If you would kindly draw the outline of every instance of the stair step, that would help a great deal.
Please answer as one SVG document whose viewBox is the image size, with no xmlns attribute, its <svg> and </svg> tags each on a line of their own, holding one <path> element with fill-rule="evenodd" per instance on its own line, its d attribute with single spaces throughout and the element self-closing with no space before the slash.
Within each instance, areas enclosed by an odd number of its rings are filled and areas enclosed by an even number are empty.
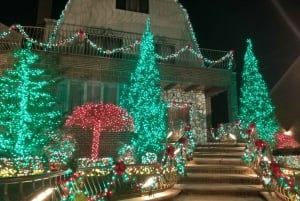
<svg viewBox="0 0 300 201">
<path fill-rule="evenodd" d="M 243 152 L 245 148 L 246 147 L 217 147 L 213 146 L 205 147 L 199 146 L 194 149 L 194 152 L 201 152 L 199 151 L 208 152 L 230 152 L 228 153 L 235 152 Z"/>
<path fill-rule="evenodd" d="M 237 195 L 222 195 L 220 198 L 220 195 L 204 195 L 198 196 L 200 195 L 195 195 L 184 193 L 180 193 L 179 196 L 167 201 L 170 201 L 192 201 L 266 201 L 263 197 L 259 196 Z M 187 197 L 184 196 L 188 196 L 188 199 L 183 199 Z"/>
<path fill-rule="evenodd" d="M 243 152 L 235 152 L 231 153 L 217 152 L 194 152 L 194 157 L 206 157 L 213 158 L 211 157 L 218 158 L 223 158 L 221 157 L 226 158 L 224 157 L 229 158 L 234 158 L 236 157 L 241 158 L 243 154 Z"/>
<path fill-rule="evenodd" d="M 222 184 L 195 184 L 191 183 L 189 184 L 176 184 L 175 186 L 181 189 L 183 193 L 189 193 L 197 195 L 228 195 L 249 196 L 258 196 L 261 194 L 258 192 L 262 190 L 262 185 L 258 185 L 230 184 L 226 183 Z"/>
<path fill-rule="evenodd" d="M 186 171 L 190 173 L 224 173 L 233 174 L 231 173 L 240 174 L 254 174 L 255 172 L 250 168 L 246 166 L 238 165 L 228 165 L 210 164 L 187 164 L 186 167 Z"/>
<path fill-rule="evenodd" d="M 246 143 L 234 143 L 218 142 L 208 142 L 201 144 L 197 144 L 196 148 L 197 147 L 244 147 L 244 148 L 246 147 Z"/>
<path fill-rule="evenodd" d="M 241 156 L 240 158 L 213 158 L 195 157 L 194 157 L 192 162 L 191 160 L 191 164 L 213 164 L 230 165 L 245 165 L 245 163 L 241 160 Z"/>
<path fill-rule="evenodd" d="M 244 143 L 216 142 L 209 142 L 211 143 L 200 144 L 194 149 L 193 160 L 188 162 L 186 166 L 186 175 L 179 178 L 178 183 L 174 186 L 182 190 L 179 196 L 171 200 L 174 201 L 181 201 L 185 200 L 194 201 L 214 201 L 218 200 L 227 201 L 272 201 L 265 198 L 262 193 L 263 189 L 260 179 L 251 168 L 247 167 L 242 158 L 246 144 Z"/>
<path fill-rule="evenodd" d="M 258 175 L 249 175 L 233 174 L 229 174 L 213 173 L 215 174 L 207 173 L 187 173 L 187 175 L 179 179 L 179 183 L 184 184 L 182 183 L 186 183 L 209 184 L 214 184 L 218 183 L 219 184 L 224 183 L 237 184 L 241 184 L 256 185 L 260 184 L 260 179 L 256 176 Z"/>
</svg>

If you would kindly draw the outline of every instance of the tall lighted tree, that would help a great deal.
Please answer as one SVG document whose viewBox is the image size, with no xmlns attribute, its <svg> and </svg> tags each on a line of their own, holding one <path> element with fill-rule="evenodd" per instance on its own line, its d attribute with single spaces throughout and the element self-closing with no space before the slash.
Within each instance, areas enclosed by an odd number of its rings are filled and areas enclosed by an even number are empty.
<svg viewBox="0 0 300 201">
<path fill-rule="evenodd" d="M 145 30 L 142 36 L 140 47 L 140 53 L 135 71 L 131 74 L 131 78 L 125 94 L 121 101 L 121 105 L 128 109 L 129 113 L 133 116 L 135 129 L 132 141 L 138 162 L 146 152 L 157 153 L 163 150 L 162 142 L 163 142 L 166 136 L 166 105 L 160 98 L 161 94 L 161 90 L 159 72 L 156 63 L 154 44 L 154 37 L 150 30 L 150 19 L 147 18 Z"/>
<path fill-rule="evenodd" d="M 274 107 L 271 99 L 269 93 L 267 86 L 262 76 L 259 71 L 258 63 L 252 49 L 252 44 L 250 39 L 247 39 L 247 49 L 244 58 L 244 63 L 242 75 L 241 95 L 240 100 L 240 118 L 242 123 L 247 126 L 252 122 L 256 123 L 256 128 L 260 139 L 262 139 L 274 145 L 275 141 L 275 133 L 278 131 L 279 127 L 275 116 Z"/>
<path fill-rule="evenodd" d="M 40 156 L 44 154 L 44 149 L 56 135 L 55 131 L 61 123 L 61 116 L 60 112 L 56 110 L 56 102 L 50 91 L 52 86 L 55 82 L 47 72 L 36 65 L 39 59 L 38 55 L 32 52 L 30 44 L 28 43 L 26 48 L 15 51 L 13 55 L 16 61 L 12 68 L 6 71 L 0 79 L 0 155 L 8 157 Z"/>
</svg>

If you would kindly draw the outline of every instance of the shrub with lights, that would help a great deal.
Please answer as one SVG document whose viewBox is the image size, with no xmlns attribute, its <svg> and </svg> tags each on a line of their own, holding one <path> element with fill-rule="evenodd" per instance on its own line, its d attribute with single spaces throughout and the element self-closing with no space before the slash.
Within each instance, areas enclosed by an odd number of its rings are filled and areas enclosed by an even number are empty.
<svg viewBox="0 0 300 201">
<path fill-rule="evenodd" d="M 27 43 L 27 48 L 17 50 L 13 55 L 16 60 L 16 62 L 12 68 L 7 70 L 1 78 L 0 81 L 0 123 L 0 155 L 7 157 L 22 157 L 35 156 L 44 157 L 45 153 L 43 151 L 45 147 L 53 137 L 53 135 L 60 135 L 54 131 L 61 125 L 61 114 L 56 108 L 56 101 L 50 92 L 50 91 L 56 81 L 44 70 L 37 67 L 37 63 L 39 60 L 39 56 L 31 51 L 31 43 Z"/>
<path fill-rule="evenodd" d="M 17 174 L 8 174 L 10 176 L 34 174 L 38 171 L 42 172 L 49 169 L 49 163 L 52 159 L 60 163 L 69 159 L 72 155 L 75 148 L 75 143 L 71 142 L 71 138 L 66 138 L 59 130 L 62 123 L 62 116 L 57 107 L 56 100 L 51 91 L 55 85 L 57 79 L 45 69 L 39 68 L 38 64 L 39 60 L 39 55 L 35 53 L 31 50 L 31 43 L 27 42 L 25 49 L 17 49 L 12 56 L 17 60 L 12 68 L 5 71 L 0 79 L 0 156 L 4 158 L 10 165 L 2 165 L 1 169 L 6 167 Z M 58 141 L 61 146 L 56 145 Z M 1 177 L 6 175 L 0 174 Z"/>
</svg>

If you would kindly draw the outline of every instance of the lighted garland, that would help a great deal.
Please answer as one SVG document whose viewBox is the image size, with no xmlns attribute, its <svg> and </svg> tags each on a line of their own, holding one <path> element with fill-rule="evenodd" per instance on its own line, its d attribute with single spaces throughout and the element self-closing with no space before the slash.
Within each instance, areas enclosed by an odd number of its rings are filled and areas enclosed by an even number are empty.
<svg viewBox="0 0 300 201">
<path fill-rule="evenodd" d="M 224 56 L 221 58 L 217 60 L 211 60 L 203 57 L 193 28 L 189 15 L 187 11 L 184 7 L 178 0 L 174 0 L 175 2 L 182 11 L 188 25 L 190 35 L 194 45 L 196 46 L 196 50 L 192 49 L 189 45 L 185 47 L 194 55 L 197 56 L 200 60 L 204 60 L 204 62 L 211 64 L 213 64 L 220 63 L 226 59 L 230 59 L 229 60 L 228 68 L 231 69 L 233 64 L 232 62 L 233 60 L 234 51 L 232 50 Z"/>
<path fill-rule="evenodd" d="M 142 164 L 153 164 L 157 163 L 157 155 L 154 153 L 148 152 L 147 151 L 143 157 L 142 155 Z"/>
<path fill-rule="evenodd" d="M 240 120 L 236 120 L 236 121 L 232 123 L 226 124 L 219 123 L 217 126 L 217 128 L 210 128 L 209 130 L 210 136 L 211 136 L 213 140 L 218 141 L 224 141 L 222 142 L 229 141 L 237 141 L 235 140 L 240 139 L 244 140 L 246 136 L 245 137 L 240 126 Z"/>
<path fill-rule="evenodd" d="M 119 149 L 118 153 L 119 159 L 120 160 L 124 161 L 125 164 L 133 164 L 135 163 L 134 154 L 134 147 L 131 145 L 125 144 Z"/>
<path fill-rule="evenodd" d="M 115 194 L 123 192 L 126 193 L 126 189 L 140 193 L 155 189 L 156 188 L 161 188 L 167 184 L 172 185 L 176 183 L 176 178 L 170 175 L 176 175 L 176 170 L 170 167 L 164 168 L 158 165 L 149 165 L 127 166 L 121 161 L 119 161 L 108 167 L 90 169 L 73 173 L 72 171 L 68 170 L 65 172 L 65 176 L 61 180 L 57 181 L 57 186 L 56 188 L 57 194 L 61 196 L 60 201 L 82 200 L 95 201 L 102 201 L 114 199 Z M 152 177 L 145 177 L 147 178 L 142 177 L 144 181 L 140 181 L 136 176 L 141 176 L 148 175 Z M 98 183 L 96 185 L 93 179 L 97 178 Z M 145 180 L 146 178 L 150 179 Z"/>
<path fill-rule="evenodd" d="M 251 124 L 247 130 L 246 128 L 247 136 L 247 142 L 243 157 L 242 158 L 250 167 L 254 168 L 260 177 L 263 185 L 266 190 L 271 191 L 275 189 L 275 191 L 279 192 L 289 200 L 298 201 L 300 200 L 300 196 L 299 187 L 295 181 L 294 175 L 289 175 L 284 169 L 278 161 L 274 160 L 274 157 L 270 153 L 270 145 L 265 141 L 261 139 L 257 138 L 257 132 L 256 134 L 255 124 Z"/>
<path fill-rule="evenodd" d="M 58 28 L 61 24 L 64 18 L 64 15 L 66 11 L 69 7 L 70 3 L 71 5 L 71 0 L 67 0 L 69 1 L 67 2 L 64 9 L 61 14 L 59 19 L 58 19 L 54 28 L 53 32 L 52 32 L 46 47 L 48 47 L 52 44 L 56 37 Z"/>
<path fill-rule="evenodd" d="M 99 53 L 106 54 L 112 54 L 118 52 L 122 52 L 127 51 L 131 49 L 140 44 L 140 42 L 138 39 L 129 45 L 113 49 L 104 49 L 100 47 L 95 43 L 88 38 L 86 33 L 81 30 L 72 34 L 69 38 L 63 39 L 57 42 L 54 42 L 56 37 L 59 26 L 63 23 L 64 15 L 71 4 L 71 0 L 69 0 L 66 5 L 60 16 L 60 17 L 57 21 L 53 31 L 50 36 L 49 41 L 46 43 L 40 42 L 32 38 L 27 34 L 22 26 L 18 24 L 10 26 L 9 31 L 0 32 L 0 40 L 11 34 L 11 30 L 18 30 L 24 37 L 28 41 L 45 49 L 46 50 L 53 47 L 62 46 L 73 42 L 77 38 L 86 39 L 87 43 L 92 47 L 96 49 Z M 217 64 L 222 62 L 227 59 L 229 60 L 228 67 L 230 69 L 232 68 L 232 64 L 234 52 L 230 51 L 224 56 L 217 60 L 211 60 L 204 57 L 201 52 L 188 14 L 186 9 L 176 0 L 174 1 L 181 9 L 185 18 L 189 28 L 189 32 L 191 36 L 193 43 L 196 47 L 195 51 L 189 44 L 183 47 L 174 53 L 164 57 L 158 54 L 154 54 L 156 58 L 162 60 L 169 60 L 177 57 L 184 52 L 188 51 L 199 59 L 199 60 L 209 64 Z"/>
<path fill-rule="evenodd" d="M 23 176 L 33 175 L 40 174 L 45 172 L 45 165 L 44 167 L 45 162 L 43 159 L 36 157 L 27 157 L 25 158 L 0 158 L 0 178 L 12 177 Z"/>
<path fill-rule="evenodd" d="M 31 43 L 47 49 L 55 47 L 64 46 L 64 45 L 72 43 L 75 39 L 79 38 L 83 40 L 86 39 L 87 43 L 93 48 L 97 50 L 100 54 L 106 54 L 108 55 L 113 54 L 119 52 L 124 52 L 134 48 L 139 45 L 140 45 L 140 41 L 141 40 L 137 39 L 131 44 L 117 48 L 111 49 L 105 49 L 99 46 L 88 38 L 88 34 L 84 32 L 81 30 L 72 34 L 70 37 L 62 39 L 54 43 L 54 42 L 50 43 L 48 42 L 46 43 L 40 42 L 32 38 L 25 32 L 24 28 L 20 25 L 21 24 L 11 25 L 10 29 L 16 30 L 20 32 L 24 37 L 25 39 Z M 230 61 L 228 65 L 231 70 L 234 53 L 235 52 L 231 51 L 230 51 L 224 55 L 224 56 L 217 60 L 211 60 L 206 58 L 200 53 L 193 49 L 190 45 L 186 45 L 174 53 L 166 56 L 165 57 L 160 55 L 156 53 L 155 56 L 157 59 L 165 61 L 178 57 L 181 54 L 187 51 L 194 55 L 195 56 L 202 62 L 202 61 L 209 64 L 217 64 L 221 63 L 227 59 Z M 8 32 L 4 32 L 0 34 L 0 39 L 4 38 L 11 33 L 9 30 Z"/>
<path fill-rule="evenodd" d="M 195 46 L 196 46 L 196 52 L 200 54 L 201 54 L 200 48 L 198 43 L 197 40 L 195 33 L 193 29 L 192 23 L 190 22 L 190 18 L 187 11 L 183 6 L 184 5 L 180 4 L 178 0 L 174 0 L 182 11 L 187 23 L 189 28 L 189 32 L 193 41 Z"/>
</svg>

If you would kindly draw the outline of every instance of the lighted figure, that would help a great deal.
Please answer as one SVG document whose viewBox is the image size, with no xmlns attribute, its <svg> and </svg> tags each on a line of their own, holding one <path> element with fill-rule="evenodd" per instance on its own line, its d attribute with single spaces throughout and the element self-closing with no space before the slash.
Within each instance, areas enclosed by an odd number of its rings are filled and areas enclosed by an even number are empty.
<svg viewBox="0 0 300 201">
<path fill-rule="evenodd" d="M 142 157 L 148 152 L 154 153 L 158 153 L 164 150 L 162 143 L 166 138 L 167 131 L 166 120 L 166 104 L 160 99 L 162 88 L 161 90 L 159 72 L 156 63 L 154 44 L 154 39 L 153 35 L 150 31 L 150 18 L 146 22 L 146 27 L 141 40 L 139 57 L 135 71 L 131 75 L 131 79 L 126 91 L 123 95 L 121 101 L 121 105 L 124 106 L 133 117 L 135 129 L 132 141 L 135 150 L 137 161 L 140 162 Z"/>
<path fill-rule="evenodd" d="M 274 111 L 274 107 L 272 103 L 266 83 L 264 81 L 262 76 L 259 71 L 258 63 L 252 49 L 252 44 L 250 38 L 247 41 L 248 46 L 244 58 L 244 65 L 242 75 L 241 97 L 240 100 L 240 118 L 241 122 L 246 128 L 251 122 L 255 122 L 256 126 L 256 129 L 260 139 L 264 140 L 273 145 L 275 144 L 275 138 L 274 134 L 278 131 L 279 127 L 276 120 Z"/>
<path fill-rule="evenodd" d="M 115 132 L 121 132 L 131 130 L 133 126 L 133 120 L 124 109 L 113 104 L 106 104 L 101 102 L 99 103 L 88 103 L 84 105 L 76 107 L 72 114 L 66 119 L 65 125 L 70 127 L 73 126 L 78 126 L 84 129 L 93 129 L 93 137 L 91 151 L 91 156 L 94 160 L 98 158 L 100 134 L 104 131 Z"/>
<path fill-rule="evenodd" d="M 39 60 L 39 56 L 31 51 L 31 43 L 27 43 L 27 47 L 24 49 L 20 49 L 13 53 L 13 57 L 15 58 L 16 62 L 12 68 L 5 71 L 0 80 L 0 155 L 7 157 L 35 157 L 37 156 L 44 157 L 45 153 L 45 148 L 51 141 L 51 140 L 59 135 L 56 131 L 61 124 L 61 113 L 56 109 L 57 104 L 55 99 L 50 92 L 55 82 L 51 75 L 43 69 L 39 68 L 37 64 Z"/>
</svg>

